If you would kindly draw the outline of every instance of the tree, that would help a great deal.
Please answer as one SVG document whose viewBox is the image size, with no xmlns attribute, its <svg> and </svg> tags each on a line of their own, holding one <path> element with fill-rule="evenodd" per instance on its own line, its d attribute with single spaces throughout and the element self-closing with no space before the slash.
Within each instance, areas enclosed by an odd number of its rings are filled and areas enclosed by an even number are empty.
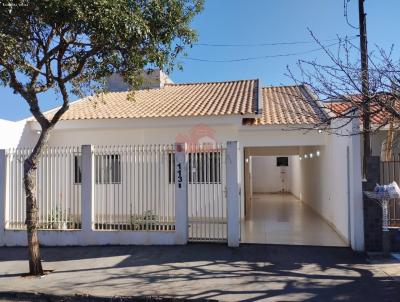
<svg viewBox="0 0 400 302">
<path fill-rule="evenodd" d="M 24 184 L 26 196 L 26 218 L 29 259 L 29 272 L 33 275 L 43 275 L 38 236 L 38 206 L 36 198 L 36 183 L 35 174 L 42 150 L 47 144 L 51 131 L 69 107 L 71 95 L 99 94 L 105 91 L 105 78 L 117 72 L 131 88 L 137 87 L 141 80 L 140 73 L 146 67 L 159 67 L 169 71 L 174 67 L 177 55 L 196 38 L 196 34 L 190 27 L 190 22 L 197 13 L 202 10 L 203 0 L 103 0 L 82 1 L 76 0 L 3 0 L 0 6 L 0 81 L 2 85 L 9 86 L 26 101 L 32 114 L 42 128 L 37 142 L 28 158 L 24 161 Z M 61 105 L 52 117 L 44 115 L 40 107 L 39 96 L 50 90 L 56 90 L 61 100 Z"/>
<path fill-rule="evenodd" d="M 386 143 L 386 157 L 391 154 L 391 147 L 388 143 L 393 144 L 393 128 L 394 118 L 399 118 L 399 113 L 396 107 L 396 101 L 399 97 L 399 71 L 400 63 L 395 63 L 381 48 L 377 47 L 381 56 L 378 64 L 368 55 L 366 14 L 364 8 L 364 0 L 358 0 L 359 28 L 355 27 L 348 22 L 347 7 L 349 0 L 344 0 L 344 13 L 347 22 L 353 29 L 359 29 L 360 46 L 358 48 L 348 40 L 339 40 L 339 50 L 336 56 L 311 33 L 312 37 L 318 43 L 328 56 L 332 64 L 327 66 L 321 65 L 314 61 L 299 61 L 299 66 L 305 82 L 317 96 L 327 97 L 331 100 L 340 100 L 347 104 L 349 108 L 343 117 L 343 112 L 328 112 L 328 121 L 332 118 L 346 118 L 350 121 L 354 118 L 355 112 L 361 112 L 362 122 L 363 150 L 363 170 L 364 178 L 368 178 L 367 159 L 371 154 L 371 122 L 375 113 L 383 111 L 391 116 L 380 127 L 388 123 L 390 129 Z M 350 61 L 351 53 L 354 48 L 360 59 L 355 65 Z M 290 76 L 294 79 L 293 74 L 289 71 Z M 331 105 L 328 111 L 334 109 Z M 311 71 L 306 68 L 311 66 Z"/>
<path fill-rule="evenodd" d="M 304 84 L 321 101 L 317 104 L 326 114 L 326 118 L 314 127 L 339 134 L 340 130 L 354 119 L 369 120 L 369 124 L 379 116 L 380 122 L 378 126 L 373 128 L 361 128 L 345 135 L 361 135 L 365 138 L 386 126 L 393 127 L 392 132 L 400 127 L 400 60 L 393 60 L 393 48 L 388 52 L 377 46 L 374 52 L 370 53 L 368 61 L 369 65 L 367 78 L 369 83 L 364 84 L 364 74 L 361 67 L 360 56 L 360 48 L 352 42 L 351 38 L 338 39 L 337 50 L 331 51 L 330 45 L 326 46 L 310 31 L 311 36 L 325 53 L 329 60 L 328 64 L 321 64 L 316 60 L 298 60 L 299 77 L 288 67 L 288 75 L 294 82 Z M 363 167 L 364 177 L 368 176 L 366 161 L 370 153 L 363 151 Z M 341 118 L 344 122 L 336 129 L 328 126 L 332 121 Z M 316 103 L 314 99 L 310 99 L 297 96 L 299 100 L 315 107 Z M 344 106 L 334 106 L 333 102 L 341 102 Z M 393 139 L 388 138 L 389 143 L 393 143 Z"/>
</svg>

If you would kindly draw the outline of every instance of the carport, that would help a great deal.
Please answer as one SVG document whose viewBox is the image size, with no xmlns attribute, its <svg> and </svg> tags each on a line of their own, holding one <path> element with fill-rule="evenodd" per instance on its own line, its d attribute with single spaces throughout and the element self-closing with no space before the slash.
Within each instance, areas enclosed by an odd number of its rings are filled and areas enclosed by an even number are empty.
<svg viewBox="0 0 400 302">
<path fill-rule="evenodd" d="M 313 145 L 315 146 L 244 147 L 244 212 L 241 225 L 241 242 L 248 243 L 329 246 L 348 246 L 349 230 L 348 206 L 346 197 L 343 201 L 343 194 L 332 193 L 338 185 L 332 185 L 333 177 L 328 172 L 330 163 L 329 154 L 324 145 Z"/>
</svg>

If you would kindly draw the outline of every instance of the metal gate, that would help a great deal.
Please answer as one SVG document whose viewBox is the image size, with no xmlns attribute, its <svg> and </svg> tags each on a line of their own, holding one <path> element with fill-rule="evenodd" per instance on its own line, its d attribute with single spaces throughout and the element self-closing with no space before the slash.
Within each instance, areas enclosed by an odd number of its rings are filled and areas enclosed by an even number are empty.
<svg viewBox="0 0 400 302">
<path fill-rule="evenodd" d="M 217 145 L 189 145 L 188 172 L 188 211 L 189 233 L 189 241 L 223 242 L 227 240 L 227 211 L 226 188 L 226 166 L 225 162 L 226 154 L 226 148 L 222 145 Z"/>
</svg>

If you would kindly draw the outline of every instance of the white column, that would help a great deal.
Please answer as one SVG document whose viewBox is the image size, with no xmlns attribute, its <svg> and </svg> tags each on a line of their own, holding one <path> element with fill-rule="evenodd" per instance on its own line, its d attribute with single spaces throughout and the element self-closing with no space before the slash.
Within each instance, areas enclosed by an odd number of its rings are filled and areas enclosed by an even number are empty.
<svg viewBox="0 0 400 302">
<path fill-rule="evenodd" d="M 238 163 L 238 141 L 227 141 L 226 160 L 226 166 L 227 188 L 227 214 L 228 242 L 228 246 L 233 247 L 239 247 L 240 231 L 240 216 L 239 209 L 240 205 L 239 186 Z"/>
<path fill-rule="evenodd" d="M 1 151 L 0 149 L 0 246 L 4 245 L 5 244 L 4 240 L 5 226 L 5 219 L 6 211 L 5 213 L 7 197 L 6 194 L 6 176 L 7 178 L 6 171 L 7 167 L 6 166 L 6 152 L 3 148 Z"/>
<path fill-rule="evenodd" d="M 188 240 L 188 173 L 187 175 L 188 164 L 187 145 L 183 143 L 176 143 L 175 146 L 175 207 L 176 227 L 175 231 L 177 236 L 177 244 L 186 244 Z"/>
<path fill-rule="evenodd" d="M 350 182 L 349 186 L 350 188 L 350 218 L 351 236 L 350 240 L 352 249 L 358 251 L 364 251 L 364 228 L 363 205 L 362 180 L 361 169 L 361 160 L 360 135 L 354 135 L 350 137 L 350 168 L 349 166 Z M 359 121 L 356 117 L 352 122 L 352 127 L 353 133 L 359 132 Z"/>
<path fill-rule="evenodd" d="M 94 212 L 93 204 L 94 176 L 94 170 L 93 149 L 91 145 L 83 145 L 81 149 L 81 154 L 82 158 L 81 165 L 82 179 L 81 188 L 82 222 L 82 230 L 85 232 L 90 232 L 93 230 Z"/>
</svg>

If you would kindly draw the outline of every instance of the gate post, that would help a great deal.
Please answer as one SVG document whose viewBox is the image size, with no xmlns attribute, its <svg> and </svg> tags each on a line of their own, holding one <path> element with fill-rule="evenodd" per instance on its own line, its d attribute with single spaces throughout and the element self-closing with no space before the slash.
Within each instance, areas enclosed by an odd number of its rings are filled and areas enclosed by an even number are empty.
<svg viewBox="0 0 400 302">
<path fill-rule="evenodd" d="M 4 239 L 5 231 L 5 220 L 6 210 L 5 212 L 7 199 L 6 192 L 6 181 L 7 177 L 6 156 L 6 152 L 3 148 L 0 151 L 0 246 L 6 245 L 5 244 L 5 237 Z"/>
<path fill-rule="evenodd" d="M 227 217 L 228 247 L 239 247 L 240 230 L 240 226 L 239 209 L 240 205 L 239 190 L 238 157 L 238 141 L 227 141 L 226 158 L 226 166 L 227 188 Z"/>
<path fill-rule="evenodd" d="M 82 175 L 81 194 L 81 205 L 82 227 L 82 231 L 85 233 L 89 233 L 88 236 L 90 236 L 90 232 L 93 230 L 94 212 L 93 202 L 94 178 L 94 169 L 93 150 L 92 145 L 83 145 L 81 149 L 81 171 Z M 88 237 L 84 238 L 85 244 L 87 241 Z"/>
<path fill-rule="evenodd" d="M 177 237 L 177 244 L 181 244 L 183 245 L 187 244 L 188 238 L 188 170 L 188 165 L 187 144 L 183 143 L 176 143 L 175 146 L 175 211 L 175 215 L 176 225 L 175 230 Z"/>
</svg>

